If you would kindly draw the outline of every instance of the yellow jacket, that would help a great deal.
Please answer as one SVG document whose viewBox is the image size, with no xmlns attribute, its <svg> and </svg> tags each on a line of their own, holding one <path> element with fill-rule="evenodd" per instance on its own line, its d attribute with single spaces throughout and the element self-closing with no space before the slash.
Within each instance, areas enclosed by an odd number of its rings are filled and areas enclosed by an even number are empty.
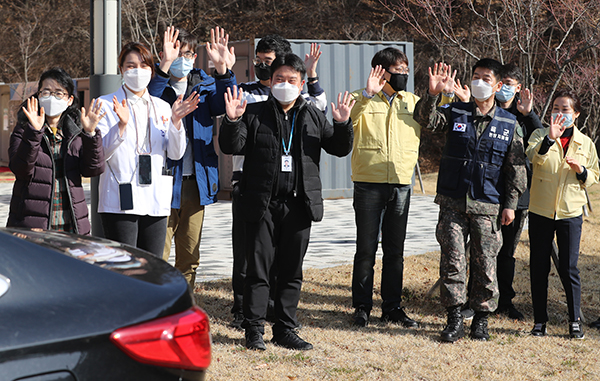
<svg viewBox="0 0 600 381">
<path fill-rule="evenodd" d="M 574 159 L 587 169 L 588 174 L 585 183 L 580 182 L 576 177 L 576 172 L 566 163 L 562 146 L 558 140 L 551 146 L 545 155 L 537 154 L 544 138 L 548 135 L 549 128 L 535 130 L 529 140 L 529 144 L 526 152 L 532 164 L 533 173 L 532 177 L 529 210 L 534 213 L 551 219 L 563 219 L 576 217 L 582 214 L 582 207 L 587 201 L 585 194 L 585 189 L 598 182 L 599 174 L 598 157 L 596 149 L 591 139 L 580 132 L 575 126 L 566 155 Z"/>
<path fill-rule="evenodd" d="M 359 182 L 400 184 L 410 184 L 414 169 L 417 162 L 420 139 L 421 127 L 412 117 L 414 109 L 419 97 L 411 93 L 403 91 L 398 92 L 391 105 L 382 91 L 371 98 L 365 97 L 362 89 L 353 92 L 352 96 L 356 101 L 351 113 L 354 131 L 354 141 L 351 161 L 352 173 L 352 180 Z"/>
</svg>

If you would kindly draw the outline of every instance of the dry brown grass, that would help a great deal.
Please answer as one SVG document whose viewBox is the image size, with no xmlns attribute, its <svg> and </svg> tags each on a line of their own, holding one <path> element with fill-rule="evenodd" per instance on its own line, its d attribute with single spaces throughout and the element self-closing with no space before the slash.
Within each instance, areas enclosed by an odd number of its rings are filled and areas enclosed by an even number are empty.
<svg viewBox="0 0 600 381">
<path fill-rule="evenodd" d="M 405 257 L 405 306 L 409 315 L 420 322 L 421 328 L 413 330 L 379 322 L 381 297 L 377 285 L 374 297 L 377 308 L 372 311 L 372 323 L 366 328 L 351 327 L 351 265 L 305 271 L 305 278 L 298 313 L 299 321 L 304 325 L 299 335 L 314 344 L 315 350 L 304 352 L 291 351 L 270 344 L 271 332 L 267 325 L 265 337 L 267 349 L 264 353 L 245 350 L 243 332 L 229 328 L 231 300 L 230 279 L 204 283 L 196 289 L 198 302 L 210 314 L 213 339 L 213 356 L 208 379 L 215 380 L 483 380 L 600 380 L 600 366 L 597 361 L 599 331 L 585 327 L 586 339 L 577 341 L 568 339 L 567 321 L 568 317 L 564 294 L 556 270 L 551 273 L 549 296 L 549 337 L 535 338 L 528 334 L 533 324 L 529 282 L 529 237 L 524 233 L 516 254 L 515 305 L 526 314 L 526 322 L 511 321 L 505 316 L 495 315 L 490 318 L 490 342 L 478 342 L 465 338 L 454 344 L 441 343 L 438 338 L 445 321 L 445 312 L 439 302 L 438 291 L 428 298 L 426 294 L 438 277 L 439 253 Z M 600 269 L 597 265 L 600 254 L 600 218 L 595 214 L 585 219 L 579 266 L 582 277 L 582 312 L 589 322 L 600 316 Z M 590 194 L 596 214 L 600 214 L 600 187 L 595 187 Z M 426 189 L 433 192 L 435 176 L 427 175 Z M 381 264 L 378 260 L 376 272 L 378 286 Z"/>
</svg>

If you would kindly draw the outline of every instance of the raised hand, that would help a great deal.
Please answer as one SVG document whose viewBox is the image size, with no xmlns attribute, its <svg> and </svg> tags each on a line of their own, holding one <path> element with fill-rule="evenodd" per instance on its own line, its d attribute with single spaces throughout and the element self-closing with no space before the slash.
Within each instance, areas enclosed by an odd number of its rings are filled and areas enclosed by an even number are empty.
<svg viewBox="0 0 600 381">
<path fill-rule="evenodd" d="M 106 112 L 100 114 L 102 107 L 102 103 L 96 99 L 93 98 L 88 111 L 82 106 L 81 113 L 81 120 L 82 126 L 85 132 L 94 136 L 96 127 L 98 123 L 106 114 Z"/>
<path fill-rule="evenodd" d="M 45 112 L 43 107 L 40 109 L 38 114 L 38 99 L 34 97 L 27 98 L 27 108 L 23 107 L 21 108 L 29 120 L 32 126 L 35 130 L 40 131 L 44 125 L 45 121 Z"/>
<path fill-rule="evenodd" d="M 307 77 L 316 77 L 317 73 L 316 70 L 317 64 L 322 53 L 320 50 L 322 46 L 315 43 L 311 43 L 310 53 L 305 55 L 305 60 L 304 60 L 307 72 Z"/>
<path fill-rule="evenodd" d="M 451 77 L 449 75 L 449 66 L 441 62 L 435 64 L 433 70 L 430 66 L 428 69 L 429 75 L 429 94 L 433 96 L 437 95 L 445 89 L 449 81 L 451 81 Z"/>
<path fill-rule="evenodd" d="M 342 100 L 342 93 L 338 93 L 338 101 L 337 107 L 331 102 L 332 112 L 333 119 L 339 122 L 345 122 L 350 116 L 351 110 L 355 103 L 355 100 L 352 99 L 348 91 L 344 93 Z"/>
<path fill-rule="evenodd" d="M 227 117 L 232 121 L 236 120 L 242 116 L 246 109 L 247 103 L 246 99 L 242 101 L 243 97 L 243 91 L 240 89 L 238 90 L 237 86 L 233 85 L 233 91 L 229 86 L 227 89 L 227 93 L 224 94 L 225 98 L 225 104 Z"/>
<path fill-rule="evenodd" d="M 525 116 L 529 115 L 532 109 L 533 105 L 533 95 L 532 93 L 529 89 L 525 88 L 521 91 L 521 96 L 519 101 L 517 103 L 517 110 L 522 114 Z"/>
<path fill-rule="evenodd" d="M 175 27 L 170 26 L 164 33 L 163 44 L 163 59 L 172 62 L 178 58 L 180 50 L 181 45 L 180 41 L 177 40 L 179 32 Z"/>
<path fill-rule="evenodd" d="M 224 75 L 227 70 L 232 68 L 236 61 L 234 51 L 234 47 L 231 47 L 228 51 L 228 45 L 229 35 L 225 33 L 224 29 L 218 27 L 211 29 L 211 42 L 207 42 L 206 47 L 207 54 L 213 63 L 218 74 Z"/>
<path fill-rule="evenodd" d="M 374 69 L 372 67 L 368 78 L 366 87 L 365 91 L 369 96 L 373 96 L 381 91 L 385 85 L 386 82 L 384 78 L 385 70 L 381 65 L 377 65 Z"/>
<path fill-rule="evenodd" d="M 443 90 L 443 92 L 447 94 L 451 94 L 454 93 L 455 83 L 455 79 L 457 71 L 455 69 L 453 73 L 453 74 L 449 76 L 449 80 L 447 81 L 446 85 Z M 451 67 L 449 64 L 447 68 L 447 73 L 451 73 L 452 72 Z"/>
<path fill-rule="evenodd" d="M 583 171 L 583 166 L 581 166 L 578 162 L 578 161 L 573 158 L 567 156 L 565 159 L 566 163 L 570 166 L 572 170 L 574 170 L 577 174 L 581 174 Z"/>
<path fill-rule="evenodd" d="M 116 96 L 113 96 L 113 108 L 120 120 L 118 124 L 120 135 L 122 137 L 127 125 L 130 114 L 126 99 L 123 99 L 122 102 L 119 102 Z"/>
<path fill-rule="evenodd" d="M 554 119 L 551 119 L 551 123 L 550 128 L 548 133 L 548 137 L 553 140 L 555 140 L 562 136 L 563 132 L 564 132 L 565 128 L 563 124 L 565 120 L 566 119 L 562 113 L 558 113 Z"/>
<path fill-rule="evenodd" d="M 454 92 L 457 97 L 463 102 L 469 102 L 471 95 L 471 93 L 469 88 L 465 83 L 465 85 L 461 87 L 460 79 L 456 79 L 454 86 Z"/>
<path fill-rule="evenodd" d="M 183 94 L 180 95 L 172 105 L 172 122 L 175 127 L 179 130 L 181 127 L 181 120 L 196 109 L 197 109 L 199 101 L 199 95 L 194 91 L 189 95 L 187 99 L 183 100 Z"/>
</svg>

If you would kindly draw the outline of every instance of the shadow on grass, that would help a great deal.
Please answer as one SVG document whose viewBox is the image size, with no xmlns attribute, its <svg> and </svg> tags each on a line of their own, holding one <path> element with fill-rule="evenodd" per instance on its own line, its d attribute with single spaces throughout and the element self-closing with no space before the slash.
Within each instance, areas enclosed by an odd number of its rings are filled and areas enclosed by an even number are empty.
<svg viewBox="0 0 600 381">
<path fill-rule="evenodd" d="M 439 341 L 439 334 L 445 324 L 445 310 L 440 303 L 438 290 L 431 296 L 426 296 L 430 283 L 405 277 L 403 304 L 408 315 L 418 321 L 421 326 L 417 329 L 407 329 L 398 325 L 379 322 L 381 300 L 377 280 L 375 281 L 374 304 L 369 326 L 364 328 L 352 327 L 352 306 L 350 281 L 347 276 L 347 268 L 340 267 L 320 270 L 311 269 L 303 284 L 298 312 L 298 320 L 304 327 L 344 331 L 369 332 L 384 332 L 391 335 L 415 335 L 428 338 L 433 341 Z M 210 315 L 211 323 L 220 325 L 218 330 L 213 330 L 213 341 L 217 343 L 239 345 L 244 345 L 244 333 L 230 328 L 232 299 L 231 282 L 230 278 L 197 284 L 195 293 L 196 303 Z M 490 317 L 492 335 L 526 335 L 529 331 L 528 323 L 533 324 L 529 279 L 529 260 L 521 257 L 516 260 L 515 282 L 514 287 L 517 295 L 513 301 L 516 307 L 525 314 L 525 323 L 516 328 L 507 327 L 510 320 L 504 315 L 494 315 Z M 597 265 L 597 256 L 581 254 L 579 267 L 582 272 L 582 310 L 587 322 L 595 320 L 600 312 L 596 297 L 600 288 L 600 269 Z M 568 316 L 565 295 L 556 270 L 552 269 L 549 279 L 549 289 L 548 310 L 552 334 L 559 336 L 567 335 Z M 470 322 L 466 322 L 465 327 L 468 336 Z"/>
</svg>

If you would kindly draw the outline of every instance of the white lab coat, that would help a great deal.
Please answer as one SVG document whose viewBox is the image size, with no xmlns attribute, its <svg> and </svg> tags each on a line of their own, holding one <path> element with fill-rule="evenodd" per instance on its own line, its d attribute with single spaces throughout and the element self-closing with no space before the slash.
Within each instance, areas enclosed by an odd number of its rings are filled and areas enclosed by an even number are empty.
<svg viewBox="0 0 600 381">
<path fill-rule="evenodd" d="M 166 102 L 158 98 L 150 96 L 147 91 L 142 97 L 150 108 L 151 144 L 151 167 L 152 185 L 139 185 L 139 172 L 136 168 L 138 161 L 138 151 L 136 145 L 141 146 L 146 134 L 148 114 L 138 115 L 137 122 L 138 136 L 136 140 L 136 125 L 132 111 L 135 107 L 128 102 L 142 101 L 127 90 L 128 105 L 130 109 L 130 118 L 124 134 L 120 138 L 118 125 L 119 119 L 114 111 L 113 102 L 114 95 L 120 103 L 126 97 L 125 90 L 122 86 L 117 92 L 100 97 L 102 109 L 106 114 L 100 121 L 98 125 L 102 135 L 107 167 L 104 173 L 100 176 L 98 213 L 120 213 L 161 217 L 170 216 L 173 181 L 173 176 L 162 176 L 162 171 L 167 155 L 170 159 L 177 160 L 183 156 L 186 146 L 185 128 L 176 129 L 171 120 L 171 106 Z M 128 183 L 132 183 L 133 203 L 133 209 L 124 211 L 120 209 L 119 188 L 119 183 Z M 149 147 L 143 146 L 142 152 L 147 151 Z"/>
</svg>

